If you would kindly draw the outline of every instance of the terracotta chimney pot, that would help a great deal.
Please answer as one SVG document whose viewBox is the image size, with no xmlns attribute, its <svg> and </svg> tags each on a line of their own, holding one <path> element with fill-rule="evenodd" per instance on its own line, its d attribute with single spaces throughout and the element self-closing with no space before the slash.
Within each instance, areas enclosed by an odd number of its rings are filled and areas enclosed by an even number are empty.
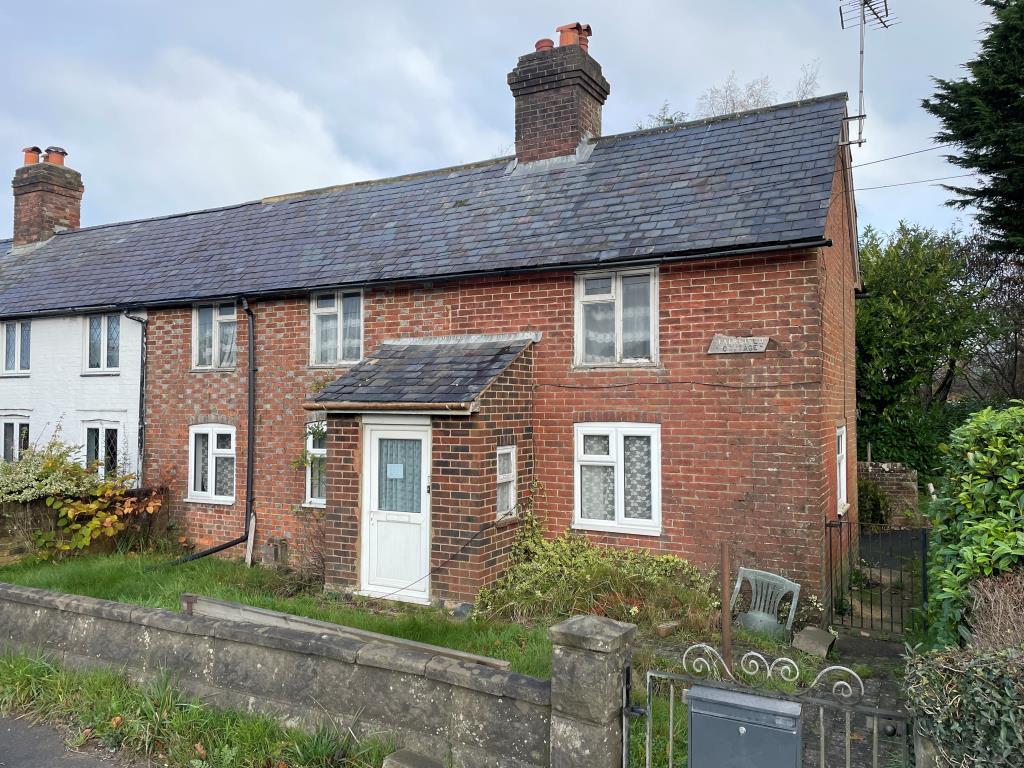
<svg viewBox="0 0 1024 768">
<path fill-rule="evenodd" d="M 559 34 L 559 46 L 574 45 L 579 45 L 580 33 L 584 27 L 578 22 L 558 26 L 556 30 Z"/>
<path fill-rule="evenodd" d="M 23 149 L 24 157 L 23 165 L 32 165 L 39 162 L 41 153 L 41 149 L 36 146 L 31 146 Z"/>
<path fill-rule="evenodd" d="M 550 50 L 554 48 L 554 41 L 549 38 L 545 38 L 538 40 L 535 44 L 535 50 L 538 51 Z"/>
<path fill-rule="evenodd" d="M 67 152 L 62 148 L 54 146 L 50 146 L 46 148 L 46 153 L 44 157 L 44 162 L 54 165 L 63 166 L 67 155 Z"/>
</svg>

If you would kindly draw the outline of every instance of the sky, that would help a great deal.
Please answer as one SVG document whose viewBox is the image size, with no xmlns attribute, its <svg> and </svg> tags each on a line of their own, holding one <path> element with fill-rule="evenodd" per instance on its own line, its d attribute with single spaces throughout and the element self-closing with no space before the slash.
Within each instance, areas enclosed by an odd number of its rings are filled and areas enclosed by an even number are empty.
<svg viewBox="0 0 1024 768">
<path fill-rule="evenodd" d="M 518 58 L 563 23 L 581 21 L 593 26 L 590 53 L 601 63 L 612 90 L 603 112 L 603 134 L 629 131 L 667 100 L 673 110 L 692 112 L 704 88 L 721 83 L 734 71 L 741 82 L 768 75 L 782 101 L 795 84 L 805 63 L 820 62 L 818 93 L 850 92 L 850 115 L 857 112 L 858 32 L 839 28 L 838 0 L 591 0 L 574 3 L 552 0 L 399 2 L 178 0 L 172 3 L 143 0 L 53 0 L 39 7 L 10 2 L 0 5 L 0 93 L 0 157 L 11 176 L 21 161 L 21 147 L 57 145 L 68 150 L 67 164 L 82 172 L 86 189 L 81 219 L 84 226 L 233 204 L 266 196 L 465 163 L 512 153 L 514 145 L 513 100 L 505 80 Z M 931 146 L 939 124 L 919 106 L 933 91 L 932 77 L 957 78 L 975 53 L 988 13 L 973 0 L 888 0 L 899 25 L 867 34 L 865 145 L 852 149 L 855 165 Z M 941 149 L 854 169 L 860 225 L 890 230 L 901 220 L 940 228 L 970 225 L 970 216 L 943 205 L 949 194 L 939 186 L 924 184 L 870 190 L 865 188 L 963 173 L 944 161 Z M 12 198 L 0 195 L 0 239 L 11 235 Z"/>
</svg>

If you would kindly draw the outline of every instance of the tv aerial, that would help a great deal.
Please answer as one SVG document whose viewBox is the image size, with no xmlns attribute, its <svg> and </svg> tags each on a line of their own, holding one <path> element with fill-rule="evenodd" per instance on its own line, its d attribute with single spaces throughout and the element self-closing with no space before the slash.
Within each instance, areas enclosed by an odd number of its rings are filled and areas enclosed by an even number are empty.
<svg viewBox="0 0 1024 768">
<path fill-rule="evenodd" d="M 858 124 L 857 139 L 846 143 L 860 146 L 864 144 L 864 123 L 866 115 L 864 90 L 864 69 L 866 33 L 868 29 L 888 29 L 901 22 L 891 14 L 888 0 L 839 0 L 839 10 L 841 26 L 844 30 L 854 28 L 859 29 L 859 100 L 858 115 L 847 117 L 847 120 L 856 120 Z"/>
</svg>

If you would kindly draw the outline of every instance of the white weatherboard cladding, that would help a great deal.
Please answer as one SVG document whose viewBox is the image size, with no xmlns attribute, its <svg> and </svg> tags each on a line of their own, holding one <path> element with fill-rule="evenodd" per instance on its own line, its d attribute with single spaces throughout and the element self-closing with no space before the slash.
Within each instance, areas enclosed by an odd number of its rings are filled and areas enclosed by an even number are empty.
<svg viewBox="0 0 1024 768">
<path fill-rule="evenodd" d="M 119 373 L 87 373 L 85 361 L 85 316 L 32 317 L 31 338 L 31 369 L 28 376 L 0 376 L 0 421 L 11 416 L 28 417 L 31 445 L 44 445 L 59 426 L 62 440 L 79 447 L 84 460 L 85 422 L 115 423 L 119 426 L 119 467 L 139 477 L 141 468 L 138 452 L 142 325 L 122 315 L 120 319 Z M 145 317 L 140 311 L 134 316 Z"/>
</svg>

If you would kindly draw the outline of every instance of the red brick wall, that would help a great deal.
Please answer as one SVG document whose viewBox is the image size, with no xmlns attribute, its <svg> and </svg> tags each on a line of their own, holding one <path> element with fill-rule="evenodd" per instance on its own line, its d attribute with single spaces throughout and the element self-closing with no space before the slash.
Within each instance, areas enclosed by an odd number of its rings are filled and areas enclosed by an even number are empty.
<svg viewBox="0 0 1024 768">
<path fill-rule="evenodd" d="M 545 487 L 536 508 L 550 533 L 561 531 L 571 523 L 573 504 L 573 423 L 587 419 L 661 423 L 663 532 L 660 537 L 595 535 L 601 541 L 676 553 L 703 565 L 714 565 L 719 540 L 728 539 L 753 554 L 754 564 L 793 576 L 817 594 L 822 580 L 822 528 L 834 474 L 828 463 L 834 435 L 834 404 L 822 394 L 822 377 L 835 376 L 821 354 L 823 339 L 832 344 L 835 315 L 821 307 L 836 283 L 829 260 L 844 247 L 821 251 L 676 263 L 660 269 L 660 367 L 643 369 L 577 370 L 573 368 L 573 273 L 569 271 L 367 291 L 365 298 L 365 350 L 370 353 L 382 339 L 398 336 L 542 331 L 532 359 L 535 382 L 532 461 L 536 478 Z M 239 313 L 240 370 L 229 373 L 189 372 L 189 310 L 153 310 L 149 341 L 147 480 L 171 483 L 171 506 L 189 533 L 207 545 L 238 534 L 242 526 L 245 428 L 245 318 Z M 290 465 L 304 445 L 301 401 L 323 371 L 309 368 L 308 300 L 300 298 L 256 303 L 259 410 L 256 494 L 259 544 L 272 536 L 290 535 L 301 546 L 306 517 L 297 508 L 304 496 L 304 472 Z M 181 503 L 187 475 L 187 424 L 214 419 L 239 425 L 238 502 L 232 507 L 206 507 Z M 773 341 L 766 354 L 706 355 L 713 333 L 768 335 Z M 507 547 L 508 534 L 497 533 L 492 544 L 474 553 L 490 576 L 502 563 L 490 550 Z M 494 458 L 489 452 L 468 469 L 490 484 Z M 333 463 L 328 473 L 331 489 L 344 482 Z M 353 436 L 330 436 L 329 453 Z M 491 500 L 465 517 L 486 518 Z M 846 336 L 852 345 L 852 304 Z M 473 434 L 480 445 L 497 438 Z M 847 380 L 848 398 L 852 396 L 852 372 Z M 337 563 L 339 580 L 348 566 Z"/>
</svg>

